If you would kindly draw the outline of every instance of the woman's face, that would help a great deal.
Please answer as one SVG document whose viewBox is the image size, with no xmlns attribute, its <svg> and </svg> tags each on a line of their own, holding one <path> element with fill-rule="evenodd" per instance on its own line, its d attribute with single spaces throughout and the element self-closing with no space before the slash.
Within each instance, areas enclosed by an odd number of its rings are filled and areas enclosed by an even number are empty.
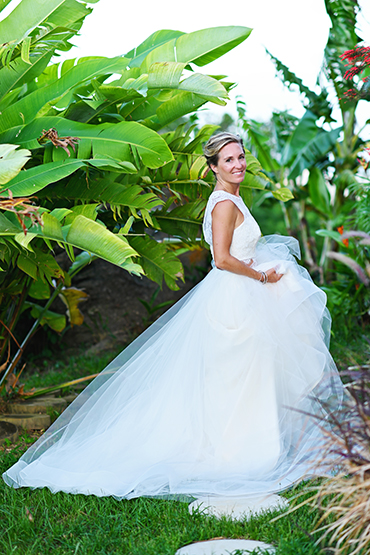
<svg viewBox="0 0 370 555">
<path fill-rule="evenodd" d="M 218 181 L 221 181 L 236 185 L 241 183 L 245 177 L 246 165 L 245 156 L 242 147 L 237 143 L 232 142 L 228 144 L 221 149 L 219 153 L 217 166 L 211 164 L 211 169 L 216 175 Z"/>
</svg>

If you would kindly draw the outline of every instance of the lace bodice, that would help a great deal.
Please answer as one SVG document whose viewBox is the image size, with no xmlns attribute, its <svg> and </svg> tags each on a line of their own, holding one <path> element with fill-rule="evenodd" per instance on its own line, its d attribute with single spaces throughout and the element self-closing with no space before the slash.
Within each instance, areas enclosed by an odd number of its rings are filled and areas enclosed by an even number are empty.
<svg viewBox="0 0 370 555">
<path fill-rule="evenodd" d="M 261 236 L 261 232 L 257 223 L 250 213 L 248 209 L 243 202 L 242 198 L 226 192 L 226 191 L 219 190 L 213 192 L 210 196 L 206 207 L 203 225 L 203 231 L 205 240 L 210 246 L 212 254 L 214 257 L 212 235 L 212 212 L 217 203 L 226 200 L 231 200 L 243 214 L 244 220 L 241 225 L 234 229 L 232 241 L 230 248 L 230 254 L 240 260 L 249 260 L 254 256 L 255 248 L 258 241 Z"/>
</svg>

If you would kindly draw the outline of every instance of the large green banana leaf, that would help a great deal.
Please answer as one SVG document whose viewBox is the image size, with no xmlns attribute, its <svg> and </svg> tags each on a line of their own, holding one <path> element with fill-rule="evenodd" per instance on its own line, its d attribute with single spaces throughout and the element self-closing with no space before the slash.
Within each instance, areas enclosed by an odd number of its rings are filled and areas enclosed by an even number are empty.
<svg viewBox="0 0 370 555">
<path fill-rule="evenodd" d="M 316 124 L 317 118 L 315 114 L 309 110 L 306 111 L 286 144 L 282 155 L 281 164 L 285 166 L 289 165 L 295 157 L 307 144 L 310 141 L 316 137 L 319 131 L 319 129 Z"/>
<path fill-rule="evenodd" d="M 158 224 L 160 229 L 166 233 L 173 236 L 178 236 L 187 240 L 194 241 L 199 234 L 200 226 L 202 219 L 202 215 L 206 205 L 206 201 L 202 199 L 198 199 L 198 200 L 176 207 L 171 210 L 166 209 L 155 212 L 153 218 Z"/>
<path fill-rule="evenodd" d="M 169 100 L 165 102 L 157 109 L 156 114 L 153 118 L 153 128 L 158 129 L 164 127 L 173 121 L 187 114 L 195 111 L 206 102 L 205 98 L 189 92 L 180 92 Z"/>
<path fill-rule="evenodd" d="M 31 154 L 28 150 L 25 149 L 17 150 L 18 146 L 11 144 L 0 144 L 0 191 L 1 189 L 1 185 L 6 184 L 9 182 L 17 175 L 28 160 Z"/>
<path fill-rule="evenodd" d="M 36 55 L 31 55 L 29 58 L 29 63 L 19 58 L 12 61 L 11 66 L 6 66 L 0 69 L 0 108 L 4 111 L 4 103 L 2 103 L 3 99 L 11 91 L 36 78 L 43 72 L 49 63 L 53 54 L 53 51 L 48 50 Z"/>
<path fill-rule="evenodd" d="M 0 5 L 0 12 L 4 10 L 4 8 L 13 0 L 2 0 L 1 4 Z"/>
<path fill-rule="evenodd" d="M 290 167 L 289 179 L 294 179 L 303 172 L 304 169 L 313 167 L 318 161 L 322 160 L 331 149 L 337 141 L 342 128 L 340 127 L 330 131 L 326 131 L 316 126 L 317 116 L 312 112 L 307 110 L 289 139 L 285 146 L 282 156 L 281 164 Z"/>
<path fill-rule="evenodd" d="M 174 62 L 157 62 L 151 65 L 148 76 L 148 88 L 161 89 L 165 88 L 178 89 L 209 97 L 216 97 L 227 98 L 227 91 L 219 81 L 209 76 L 196 73 L 192 74 L 181 82 L 181 76 L 186 64 Z"/>
<path fill-rule="evenodd" d="M 0 120 L 0 132 L 15 126 L 31 122 L 45 106 L 59 98 L 65 94 L 70 90 L 83 82 L 98 77 L 96 76 L 119 72 L 126 68 L 128 60 L 120 57 L 110 59 L 106 58 L 95 58 L 82 61 L 74 66 L 61 77 L 48 85 L 36 90 L 20 100 L 14 103 L 5 109 Z"/>
<path fill-rule="evenodd" d="M 116 182 L 110 182 L 110 180 L 105 178 L 90 180 L 87 187 L 86 181 L 77 174 L 71 178 L 67 184 L 63 183 L 54 185 L 50 193 L 47 189 L 41 196 L 51 196 L 56 199 L 58 198 L 73 199 L 87 201 L 97 201 L 117 207 L 122 206 L 128 206 L 132 211 L 139 210 L 150 210 L 163 204 L 163 202 L 157 196 L 152 193 L 143 193 L 143 189 L 137 185 L 126 185 Z"/>
<path fill-rule="evenodd" d="M 224 85 L 216 79 L 202 74 L 191 74 L 188 78 L 181 80 L 181 73 L 185 64 L 181 64 L 164 62 L 152 64 L 148 77 L 146 73 L 135 79 L 130 77 L 119 86 L 113 84 L 100 86 L 98 92 L 105 100 L 95 101 L 84 100 L 86 117 L 83 113 L 82 102 L 78 106 L 74 105 L 67 115 L 72 119 L 76 119 L 87 122 L 100 114 L 115 112 L 115 105 L 120 105 L 119 114 L 114 114 L 117 119 L 133 119 L 145 123 L 150 127 L 157 129 L 159 120 L 156 118 L 157 126 L 147 124 L 149 119 L 156 116 L 157 111 L 166 101 L 174 98 L 184 90 L 198 95 L 199 105 L 205 104 L 209 100 L 218 104 L 224 104 L 224 99 L 229 97 Z M 179 106 L 181 115 L 187 113 L 188 109 L 187 105 L 182 102 L 183 96 L 181 96 Z M 171 118 L 171 122 L 179 116 L 176 110 Z M 194 111 L 194 102 L 190 106 L 190 111 Z"/>
<path fill-rule="evenodd" d="M 85 161 L 81 160 L 72 159 L 64 162 L 54 162 L 33 167 L 18 174 L 2 188 L 0 186 L 0 196 L 8 196 L 8 188 L 12 191 L 14 197 L 22 197 L 31 196 L 48 185 L 70 175 L 78 169 L 85 165 Z M 1 164 L 0 171 L 1 173 Z"/>
<path fill-rule="evenodd" d="M 43 226 L 37 225 L 32 226 L 28 232 L 33 240 L 36 237 L 54 241 L 86 251 L 116 265 L 121 267 L 130 272 L 139 275 L 143 272 L 141 266 L 133 262 L 132 258 L 138 255 L 124 237 L 116 235 L 107 229 L 102 225 L 82 215 L 77 215 L 69 225 L 62 225 L 55 216 L 45 212 L 42 216 Z M 17 220 L 0 213 L 0 236 L 13 236 L 17 241 L 18 235 L 21 239 L 23 232 L 22 228 Z"/>
<path fill-rule="evenodd" d="M 139 68 L 146 57 L 151 51 L 164 44 L 172 40 L 177 38 L 185 33 L 179 31 L 169 30 L 161 30 L 157 31 L 151 35 L 142 43 L 137 47 L 132 50 L 125 55 L 126 58 L 130 58 L 129 67 L 132 68 Z"/>
<path fill-rule="evenodd" d="M 46 22 L 54 26 L 63 27 L 69 27 L 75 31 L 79 30 L 83 22 L 84 18 L 92 12 L 92 8 L 86 6 L 89 4 L 95 4 L 100 0 L 87 0 L 84 2 L 77 0 L 65 0 L 48 18 Z"/>
<path fill-rule="evenodd" d="M 41 147 L 37 139 L 41 137 L 44 129 L 55 128 L 60 137 L 71 135 L 78 138 L 91 141 L 93 157 L 104 158 L 105 155 L 116 160 L 127 160 L 129 146 L 136 148 L 144 164 L 151 168 L 157 168 L 174 158 L 165 141 L 154 131 L 136 122 L 122 122 L 115 124 L 89 125 L 56 117 L 46 117 L 36 119 L 20 131 L 16 129 L 12 130 L 0 137 L 0 141 L 11 135 L 14 141 L 23 146 L 27 145 L 32 149 Z M 86 150 L 83 155 L 86 156 Z"/>
<path fill-rule="evenodd" d="M 315 167 L 310 169 L 310 174 L 308 182 L 308 188 L 310 197 L 313 204 L 317 209 L 322 211 L 325 215 L 331 215 L 330 200 L 330 194 L 323 175 L 319 168 Z"/>
<path fill-rule="evenodd" d="M 133 237 L 128 236 L 128 240 L 137 253 L 140 255 L 140 262 L 147 276 L 152 280 L 162 286 L 163 278 L 170 289 L 175 290 L 179 288 L 176 282 L 176 278 L 183 278 L 182 265 L 176 255 L 167 249 L 166 245 L 158 242 L 148 236 L 144 237 L 141 236 Z"/>
<path fill-rule="evenodd" d="M 206 29 L 182 35 L 167 42 L 159 46 L 150 52 L 143 61 L 141 67 L 141 71 L 147 73 L 154 62 L 174 62 L 187 63 L 192 62 L 199 66 L 203 66 L 213 61 L 235 47 L 246 39 L 251 32 L 251 29 L 246 27 L 230 26 L 228 27 L 218 27 Z"/>
<path fill-rule="evenodd" d="M 302 148 L 291 166 L 291 170 L 289 174 L 289 178 L 293 179 L 301 175 L 304 169 L 308 169 L 310 168 L 320 161 L 324 159 L 328 152 L 332 150 L 340 135 L 342 128 L 340 127 L 329 131 L 319 130 L 316 136 L 309 140 L 306 145 Z"/>
<path fill-rule="evenodd" d="M 30 31 L 41 24 L 49 16 L 55 11 L 57 7 L 64 3 L 64 0 L 47 0 L 47 2 L 41 2 L 33 0 L 23 0 L 18 5 L 4 20 L 0 22 L 0 34 L 2 43 L 11 42 L 18 42 L 28 35 Z"/>
</svg>

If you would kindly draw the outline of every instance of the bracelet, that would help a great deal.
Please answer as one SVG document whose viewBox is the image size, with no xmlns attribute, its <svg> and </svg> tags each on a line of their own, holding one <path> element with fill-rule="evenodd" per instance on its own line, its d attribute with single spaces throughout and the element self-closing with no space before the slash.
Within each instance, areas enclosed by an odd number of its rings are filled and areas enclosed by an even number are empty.
<svg viewBox="0 0 370 555">
<path fill-rule="evenodd" d="M 262 271 L 260 272 L 261 276 L 259 280 L 259 281 L 263 283 L 261 284 L 266 284 L 268 282 L 268 278 L 267 274 L 263 271 Z"/>
</svg>

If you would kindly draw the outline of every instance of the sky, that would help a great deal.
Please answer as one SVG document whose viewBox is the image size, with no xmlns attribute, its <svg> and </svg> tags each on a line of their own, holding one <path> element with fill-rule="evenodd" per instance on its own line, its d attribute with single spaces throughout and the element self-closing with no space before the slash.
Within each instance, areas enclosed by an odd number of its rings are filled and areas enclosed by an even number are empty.
<svg viewBox="0 0 370 555">
<path fill-rule="evenodd" d="M 236 116 L 235 97 L 240 95 L 246 103 L 248 117 L 267 122 L 274 110 L 288 110 L 299 118 L 305 112 L 298 93 L 288 91 L 276 75 L 275 67 L 266 52 L 266 48 L 301 78 L 306 86 L 314 89 L 321 64 L 330 26 L 330 20 L 325 10 L 324 0 L 235 0 L 231 2 L 216 0 L 212 3 L 201 0 L 135 0 L 101 0 L 92 5 L 93 11 L 86 19 L 79 35 L 71 40 L 76 46 L 61 59 L 97 55 L 112 57 L 124 54 L 137 46 L 155 31 L 162 29 L 172 29 L 189 32 L 210 27 L 229 25 L 240 25 L 254 29 L 248 39 L 215 62 L 199 69 L 202 73 L 227 75 L 230 81 L 237 83 L 228 105 L 224 108 L 209 104 L 201 116 L 201 123 L 216 123 L 226 111 Z M 362 14 L 358 20 L 358 33 L 369 46 L 370 42 L 370 0 L 360 0 Z M 368 102 L 360 101 L 358 112 L 360 122 L 364 123 L 370 116 Z M 0 20 L 16 4 L 21 0 L 12 0 L 0 15 Z"/>
<path fill-rule="evenodd" d="M 86 18 L 79 37 L 75 37 L 73 41 L 76 46 L 68 53 L 68 57 L 79 57 L 89 55 L 102 55 L 111 57 L 124 54 L 139 44 L 155 31 L 162 29 L 173 29 L 190 32 L 209 27 L 228 25 L 239 25 L 254 28 L 248 39 L 215 62 L 204 67 L 200 71 L 209 74 L 223 74 L 238 85 L 232 93 L 230 102 L 223 108 L 208 104 L 208 110 L 202 114 L 202 121 L 210 123 L 219 120 L 225 111 L 235 114 L 235 96 L 241 96 L 247 105 L 247 116 L 262 121 L 268 120 L 273 110 L 288 110 L 299 118 L 304 112 L 298 93 L 289 92 L 276 75 L 275 67 L 266 53 L 265 48 L 278 58 L 302 79 L 305 85 L 314 89 L 321 64 L 330 26 L 330 20 L 325 10 L 324 0 L 235 0 L 231 2 L 220 2 L 216 0 L 212 3 L 201 0 L 187 0 L 183 2 L 176 0 L 144 0 L 125 2 L 121 0 L 101 0 L 94 6 L 93 13 Z M 358 33 L 370 45 L 370 0 L 360 0 L 362 15 L 358 21 Z M 369 118 L 368 103 L 361 101 L 359 108 L 359 119 L 364 122 Z"/>
</svg>

